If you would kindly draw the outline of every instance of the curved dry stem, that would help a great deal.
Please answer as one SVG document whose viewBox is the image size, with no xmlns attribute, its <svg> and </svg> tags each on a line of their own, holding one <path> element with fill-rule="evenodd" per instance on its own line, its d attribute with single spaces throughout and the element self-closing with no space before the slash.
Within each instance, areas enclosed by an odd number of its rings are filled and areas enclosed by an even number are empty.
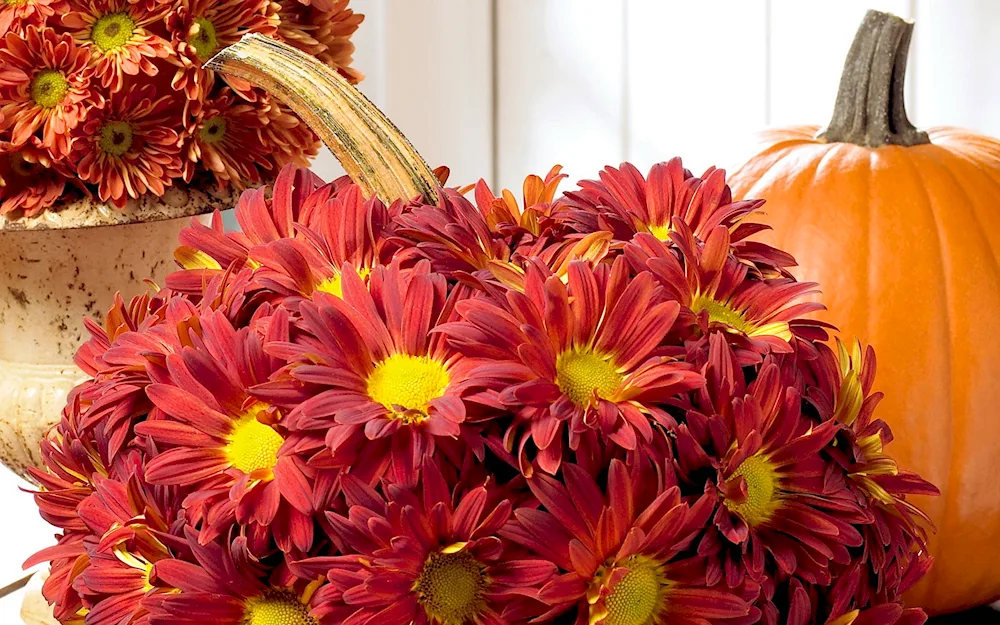
<svg viewBox="0 0 1000 625">
<path fill-rule="evenodd" d="M 421 196 L 428 202 L 437 203 L 438 180 L 407 139 L 367 98 L 334 70 L 299 50 L 270 38 L 250 33 L 235 44 L 224 49 L 207 62 L 206 68 L 239 77 L 265 89 L 292 108 L 320 137 L 331 150 L 354 182 L 359 185 L 366 196 L 375 195 L 387 202 Z"/>
</svg>

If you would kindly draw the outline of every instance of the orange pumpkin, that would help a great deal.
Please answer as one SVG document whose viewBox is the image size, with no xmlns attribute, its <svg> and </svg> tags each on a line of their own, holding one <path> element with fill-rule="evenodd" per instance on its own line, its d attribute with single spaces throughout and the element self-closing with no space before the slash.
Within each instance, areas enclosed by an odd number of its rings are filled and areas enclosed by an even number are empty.
<svg viewBox="0 0 1000 625">
<path fill-rule="evenodd" d="M 886 395 L 879 412 L 894 430 L 894 452 L 901 466 L 918 472 L 942 490 L 940 498 L 914 501 L 931 515 L 938 529 L 929 546 L 936 561 L 931 573 L 907 596 L 907 602 L 940 614 L 982 604 L 1000 598 L 1000 141 L 956 128 L 935 128 L 920 133 L 907 120 L 903 100 L 903 81 L 912 24 L 892 15 L 872 11 L 865 18 L 848 54 L 832 121 L 823 133 L 813 126 L 785 128 L 765 133 L 763 149 L 738 170 L 730 182 L 737 198 L 767 198 L 764 221 L 773 227 L 769 242 L 792 253 L 799 262 L 797 278 L 822 283 L 830 321 L 836 320 L 844 334 L 857 336 L 876 347 L 880 362 L 879 385 Z"/>
</svg>

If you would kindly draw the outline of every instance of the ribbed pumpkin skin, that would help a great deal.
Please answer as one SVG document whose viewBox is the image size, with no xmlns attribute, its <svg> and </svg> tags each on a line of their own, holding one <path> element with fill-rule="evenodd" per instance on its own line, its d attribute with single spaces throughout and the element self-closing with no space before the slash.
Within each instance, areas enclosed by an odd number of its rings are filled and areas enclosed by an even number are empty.
<svg viewBox="0 0 1000 625">
<path fill-rule="evenodd" d="M 766 198 L 764 221 L 775 229 L 766 236 L 768 242 L 792 253 L 800 265 L 793 273 L 801 280 L 819 281 L 828 310 L 819 317 L 837 324 L 846 337 L 856 336 L 875 347 L 880 367 L 875 387 L 886 393 L 877 413 L 894 431 L 893 453 L 901 467 L 914 470 L 940 488 L 940 498 L 913 498 L 933 519 L 939 529 L 929 545 L 936 562 L 930 574 L 907 596 L 907 603 L 939 614 L 979 605 L 1000 597 L 1000 141 L 955 128 L 929 129 L 931 144 L 869 148 L 847 143 L 820 143 L 814 139 L 818 127 L 793 127 L 764 134 L 765 148 L 734 174 L 730 182 L 737 198 Z"/>
</svg>

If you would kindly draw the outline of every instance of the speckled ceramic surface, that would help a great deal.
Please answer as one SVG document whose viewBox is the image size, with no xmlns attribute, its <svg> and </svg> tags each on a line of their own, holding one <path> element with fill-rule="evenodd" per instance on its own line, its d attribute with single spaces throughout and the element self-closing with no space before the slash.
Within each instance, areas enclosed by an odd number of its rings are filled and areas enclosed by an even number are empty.
<svg viewBox="0 0 1000 625">
<path fill-rule="evenodd" d="M 107 213 L 115 209 L 81 198 L 52 214 L 29 222 L 7 222 L 0 225 L 0 462 L 23 475 L 27 466 L 38 463 L 38 444 L 44 432 L 58 420 L 68 392 L 83 376 L 71 361 L 76 350 L 87 336 L 83 321 L 88 316 L 103 322 L 103 315 L 118 290 L 127 299 L 147 289 L 146 278 L 162 285 L 165 275 L 174 268 L 173 255 L 179 230 L 189 223 L 191 215 L 234 206 L 237 193 L 213 195 L 197 190 L 174 189 L 158 204 L 148 197 L 133 207 L 140 212 Z"/>
</svg>

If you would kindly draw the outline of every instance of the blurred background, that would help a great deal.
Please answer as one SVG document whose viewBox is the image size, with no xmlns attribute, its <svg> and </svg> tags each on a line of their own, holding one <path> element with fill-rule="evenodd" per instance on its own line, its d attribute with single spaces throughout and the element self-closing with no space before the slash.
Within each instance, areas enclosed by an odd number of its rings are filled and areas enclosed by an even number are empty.
<svg viewBox="0 0 1000 625">
<path fill-rule="evenodd" d="M 995 0 L 697 0 L 353 0 L 352 7 L 367 16 L 356 36 L 355 66 L 369 76 L 360 87 L 400 127 L 432 166 L 446 163 L 452 168 L 451 184 L 467 184 L 484 177 L 493 187 L 509 187 L 520 195 L 521 182 L 528 173 L 544 174 L 555 163 L 563 164 L 571 182 L 595 176 L 601 167 L 629 159 L 643 169 L 679 154 L 696 174 L 713 164 L 732 170 L 750 152 L 756 132 L 766 127 L 804 123 L 824 124 L 829 120 L 844 58 L 866 8 L 886 10 L 916 21 L 906 88 L 908 111 L 916 126 L 957 125 L 1000 136 L 1000 3 Z M 52 531 L 39 520 L 30 496 L 16 491 L 21 484 L 13 474 L 0 468 L 0 587 L 21 576 L 20 562 L 39 548 L 50 544 Z M 330 154 L 323 152 L 315 167 L 326 180 L 342 173 Z M 0 600 L 0 623 L 16 623 L 16 596 Z"/>
<path fill-rule="evenodd" d="M 479 178 L 519 191 L 525 174 L 543 174 L 555 163 L 564 165 L 570 181 L 593 177 L 602 166 L 630 160 L 641 168 L 679 154 L 697 175 L 711 164 L 733 169 L 753 144 L 754 133 L 768 126 L 828 123 L 845 56 L 861 18 L 872 7 L 917 21 L 907 77 L 907 108 L 917 126 L 956 125 L 1000 136 L 1000 1 L 979 0 L 354 0 L 351 5 L 367 16 L 356 35 L 355 66 L 369 76 L 359 87 L 401 128 L 432 166 L 446 162 L 452 169 L 452 184 L 472 183 Z M 327 154 L 316 165 L 324 177 L 339 171 Z"/>
</svg>

